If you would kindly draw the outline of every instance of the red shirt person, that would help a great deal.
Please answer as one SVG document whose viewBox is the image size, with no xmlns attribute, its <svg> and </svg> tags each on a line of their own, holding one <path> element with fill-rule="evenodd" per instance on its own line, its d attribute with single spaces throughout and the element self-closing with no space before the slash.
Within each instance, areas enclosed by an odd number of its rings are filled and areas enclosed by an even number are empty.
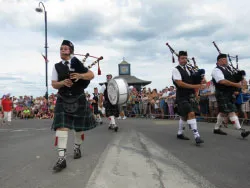
<svg viewBox="0 0 250 188">
<path fill-rule="evenodd" d="M 2 100 L 2 110 L 4 113 L 4 119 L 6 122 L 6 119 L 9 126 L 11 122 L 11 115 L 13 102 L 12 101 L 9 97 L 10 97 L 9 93 L 7 96 L 6 94 L 6 98 Z"/>
<path fill-rule="evenodd" d="M 8 96 L 6 98 L 2 100 L 2 111 L 5 112 L 11 112 L 12 111 L 12 107 L 13 103 Z"/>
</svg>

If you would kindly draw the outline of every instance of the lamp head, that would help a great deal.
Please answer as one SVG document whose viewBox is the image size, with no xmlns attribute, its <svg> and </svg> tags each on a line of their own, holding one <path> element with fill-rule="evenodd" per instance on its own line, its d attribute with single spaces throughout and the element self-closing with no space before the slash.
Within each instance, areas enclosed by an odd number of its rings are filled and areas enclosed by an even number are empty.
<svg viewBox="0 0 250 188">
<path fill-rule="evenodd" d="M 42 13 L 44 11 L 39 7 L 34 10 L 37 12 Z"/>
</svg>

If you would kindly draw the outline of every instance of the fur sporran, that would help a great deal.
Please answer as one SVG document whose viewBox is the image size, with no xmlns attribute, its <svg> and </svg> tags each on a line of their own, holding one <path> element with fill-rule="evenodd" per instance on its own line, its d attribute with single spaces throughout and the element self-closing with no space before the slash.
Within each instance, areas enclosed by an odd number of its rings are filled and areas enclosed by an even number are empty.
<svg viewBox="0 0 250 188">
<path fill-rule="evenodd" d="M 58 96 L 62 99 L 64 111 L 67 113 L 73 113 L 77 112 L 77 111 L 79 107 L 79 99 L 81 96 L 82 95 L 78 96 L 64 97 L 60 95 Z"/>
</svg>

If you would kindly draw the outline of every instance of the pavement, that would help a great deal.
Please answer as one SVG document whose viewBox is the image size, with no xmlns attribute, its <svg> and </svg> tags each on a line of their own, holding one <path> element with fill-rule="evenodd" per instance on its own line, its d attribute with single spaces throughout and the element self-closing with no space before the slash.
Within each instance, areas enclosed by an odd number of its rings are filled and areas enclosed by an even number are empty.
<svg viewBox="0 0 250 188">
<path fill-rule="evenodd" d="M 117 122 L 120 128 L 117 133 L 108 130 L 107 119 L 104 124 L 92 130 L 85 132 L 85 140 L 82 146 L 83 158 L 73 160 L 73 132 L 69 134 L 67 157 L 67 168 L 59 173 L 53 173 L 52 168 L 57 160 L 57 152 L 54 146 L 54 131 L 50 130 L 52 120 L 14 120 L 10 126 L 5 125 L 0 127 L 0 188 L 86 188 L 199 188 L 250 188 L 250 152 L 249 150 L 250 138 L 242 139 L 239 132 L 231 127 L 223 129 L 229 134 L 227 136 L 215 135 L 212 133 L 213 127 L 213 123 L 198 123 L 198 129 L 205 142 L 202 146 L 196 146 L 193 137 L 191 130 L 187 127 L 184 134 L 189 137 L 190 141 L 176 140 L 176 134 L 178 126 L 178 121 L 127 118 L 126 120 L 118 120 Z M 247 125 L 245 129 L 250 129 Z"/>
</svg>

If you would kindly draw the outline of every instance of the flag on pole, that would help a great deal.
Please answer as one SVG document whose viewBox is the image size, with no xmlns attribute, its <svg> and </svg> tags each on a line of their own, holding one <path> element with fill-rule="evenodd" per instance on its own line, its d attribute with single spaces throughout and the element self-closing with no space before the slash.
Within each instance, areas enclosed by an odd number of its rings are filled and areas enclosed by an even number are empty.
<svg viewBox="0 0 250 188">
<path fill-rule="evenodd" d="M 46 59 L 45 55 L 41 54 L 46 62 L 47 64 L 49 62 L 47 58 Z"/>
</svg>

